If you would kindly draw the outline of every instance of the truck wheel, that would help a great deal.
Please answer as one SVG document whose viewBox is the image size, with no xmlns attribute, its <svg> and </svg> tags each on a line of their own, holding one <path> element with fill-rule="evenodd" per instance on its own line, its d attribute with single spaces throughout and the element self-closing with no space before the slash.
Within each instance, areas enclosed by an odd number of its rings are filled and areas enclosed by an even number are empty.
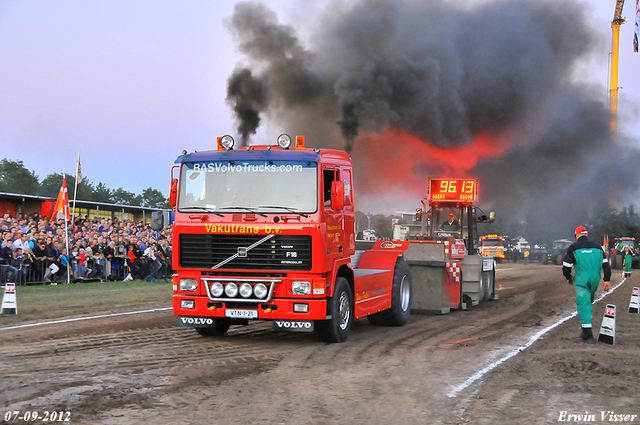
<svg viewBox="0 0 640 425">
<path fill-rule="evenodd" d="M 563 261 L 563 256 L 561 255 L 557 255 L 556 257 L 555 264 L 558 265 L 562 265 Z"/>
<path fill-rule="evenodd" d="M 609 261 L 610 263 L 610 267 L 611 269 L 615 269 L 616 267 L 616 260 L 615 255 L 610 255 Z"/>
<path fill-rule="evenodd" d="M 615 261 L 616 267 L 614 268 L 618 269 L 622 269 L 623 263 L 623 256 L 619 254 L 618 254 L 614 257 L 616 257 Z"/>
<path fill-rule="evenodd" d="M 495 294 L 495 264 L 494 266 L 494 270 L 486 272 L 488 277 L 487 281 L 487 285 L 486 298 L 484 301 L 487 301 L 494 298 Z"/>
<path fill-rule="evenodd" d="M 392 295 L 391 308 L 368 316 L 367 317 L 370 323 L 374 325 L 399 326 L 405 325 L 409 318 L 412 298 L 412 286 L 410 270 L 406 262 L 402 258 L 398 258 L 395 266 L 392 287 Z"/>
<path fill-rule="evenodd" d="M 343 342 L 347 339 L 353 319 L 353 298 L 351 289 L 347 280 L 339 276 L 336 280 L 334 295 L 329 301 L 331 309 L 331 319 L 322 321 L 316 321 L 316 326 L 317 332 L 321 340 L 327 342 L 335 342 L 333 343 Z"/>
<path fill-rule="evenodd" d="M 216 318 L 214 320 L 214 325 L 210 327 L 199 327 L 195 328 L 198 333 L 202 336 L 222 336 L 226 334 L 230 326 L 230 319 Z"/>
<path fill-rule="evenodd" d="M 480 302 L 484 302 L 489 300 L 489 298 L 491 295 L 491 291 L 490 287 L 491 283 L 489 280 L 489 272 L 480 272 L 482 276 L 482 281 L 479 283 L 481 284 L 480 291 Z"/>
<path fill-rule="evenodd" d="M 407 323 L 410 315 L 411 302 L 412 298 L 412 286 L 410 270 L 406 262 L 402 258 L 398 258 L 394 270 L 394 274 L 392 286 L 392 308 L 388 310 L 389 314 L 385 324 L 388 326 L 401 326 Z"/>
<path fill-rule="evenodd" d="M 481 302 L 485 301 L 488 296 L 487 291 L 488 293 L 488 286 L 486 272 L 481 271 L 480 269 L 479 277 L 480 281 L 478 283 L 479 292 L 478 297 L 478 301 Z"/>
</svg>

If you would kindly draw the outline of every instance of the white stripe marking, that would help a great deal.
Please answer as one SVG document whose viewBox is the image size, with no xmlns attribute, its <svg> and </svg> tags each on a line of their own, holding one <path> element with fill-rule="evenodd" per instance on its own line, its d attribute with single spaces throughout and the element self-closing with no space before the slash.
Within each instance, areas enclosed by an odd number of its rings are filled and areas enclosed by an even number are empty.
<svg viewBox="0 0 640 425">
<path fill-rule="evenodd" d="M 153 312 L 171 310 L 172 306 L 167 308 L 164 308 L 147 310 L 130 312 L 108 314 L 96 316 L 76 318 L 44 322 L 35 323 L 15 326 L 0 328 L 0 331 L 7 330 L 45 325 L 64 323 L 85 320 L 127 315 Z"/>
<path fill-rule="evenodd" d="M 456 397 L 457 394 L 498 366 L 519 353 L 529 347 L 542 336 L 561 324 L 569 320 L 577 315 L 577 311 L 570 315 L 561 319 L 557 322 L 540 331 L 531 337 L 526 344 L 511 351 L 504 357 L 482 369 L 474 374 L 461 384 L 453 388 L 453 390 L 447 395 L 449 398 Z M 592 303 L 594 304 L 602 300 L 606 296 L 611 293 L 625 282 L 626 279 L 622 279 L 619 284 L 603 294 Z"/>
</svg>

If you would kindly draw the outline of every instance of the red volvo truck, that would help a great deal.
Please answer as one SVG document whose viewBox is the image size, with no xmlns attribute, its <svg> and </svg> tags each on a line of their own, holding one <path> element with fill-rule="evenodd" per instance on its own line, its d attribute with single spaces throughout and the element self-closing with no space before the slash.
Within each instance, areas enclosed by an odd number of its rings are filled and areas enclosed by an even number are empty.
<svg viewBox="0 0 640 425">
<path fill-rule="evenodd" d="M 355 234 L 355 196 L 351 161 L 347 153 L 335 150 L 305 148 L 303 136 L 280 135 L 276 145 L 252 146 L 235 149 L 232 136 L 219 137 L 216 150 L 180 154 L 172 168 L 169 204 L 176 216 L 173 225 L 173 308 L 181 326 L 193 327 L 202 336 L 223 336 L 233 324 L 245 325 L 256 320 L 271 320 L 277 330 L 317 333 L 324 342 L 343 342 L 347 337 L 353 320 L 365 317 L 374 325 L 402 326 L 408 321 L 412 300 L 411 272 L 402 255 L 408 242 L 377 241 L 373 247 L 356 255 Z M 154 214 L 154 228 L 163 228 L 162 214 Z"/>
</svg>

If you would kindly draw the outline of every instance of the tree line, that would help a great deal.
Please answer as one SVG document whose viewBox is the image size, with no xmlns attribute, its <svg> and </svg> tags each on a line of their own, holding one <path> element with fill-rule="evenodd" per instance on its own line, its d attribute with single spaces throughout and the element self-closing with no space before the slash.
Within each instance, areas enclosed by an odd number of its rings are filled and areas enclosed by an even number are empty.
<svg viewBox="0 0 640 425">
<path fill-rule="evenodd" d="M 604 236 L 608 236 L 611 244 L 614 238 L 625 237 L 633 237 L 640 243 L 640 214 L 636 212 L 633 204 L 624 207 L 619 211 L 607 204 L 602 204 L 598 209 L 587 213 L 582 217 L 576 218 L 575 225 L 585 225 L 589 231 L 589 239 L 599 244 L 603 244 Z M 497 234 L 506 237 L 507 243 L 515 244 L 518 237 L 523 237 L 529 242 L 530 246 L 539 245 L 551 248 L 554 240 L 561 239 L 574 240 L 573 227 L 567 227 L 567 234 L 557 234 L 550 232 L 544 220 L 538 220 L 532 215 L 525 215 L 524 220 L 508 216 L 498 216 L 495 222 L 490 224 L 478 223 L 478 231 L 480 235 Z M 394 215 L 375 214 L 370 216 L 371 227 L 379 239 L 392 239 L 392 221 L 401 217 Z M 357 212 L 356 218 L 359 230 L 367 229 L 369 219 L 365 213 Z M 554 220 L 552 216 L 547 220 Z"/>
<path fill-rule="evenodd" d="M 605 202 L 591 211 L 584 211 L 583 215 L 572 220 L 572 226 L 566 226 L 566 231 L 561 234 L 550 231 L 549 221 L 556 219 L 553 215 L 541 220 L 538 216 L 531 214 L 525 214 L 524 220 L 519 220 L 515 218 L 497 218 L 495 223 L 481 229 L 479 234 L 488 234 L 492 233 L 508 237 L 508 242 L 515 243 L 517 237 L 523 237 L 529 242 L 530 246 L 539 245 L 550 248 L 554 240 L 565 239 L 575 241 L 573 231 L 579 225 L 584 225 L 589 231 L 588 239 L 602 245 L 606 234 L 611 244 L 614 238 L 625 237 L 632 237 L 640 242 L 640 215 L 636 212 L 633 203 L 618 210 Z"/>
<path fill-rule="evenodd" d="M 34 172 L 26 168 L 21 160 L 14 161 L 5 158 L 0 161 L 0 192 L 16 193 L 57 198 L 63 179 L 63 175 L 59 173 L 53 173 L 48 175 L 41 181 Z M 144 189 L 140 195 L 126 190 L 121 187 L 117 189 L 111 189 L 101 182 L 94 186 L 88 179 L 83 177 L 78 183 L 76 199 L 80 200 L 155 208 L 170 208 L 167 199 L 159 190 L 151 188 Z M 74 174 L 66 174 L 68 191 L 70 200 L 74 198 L 76 180 Z"/>
<path fill-rule="evenodd" d="M 636 212 L 633 204 L 618 211 L 607 204 L 602 204 L 599 208 L 591 212 L 585 212 L 584 217 L 575 217 L 575 222 L 587 226 L 590 239 L 601 244 L 605 234 L 612 241 L 615 237 L 634 237 L 640 242 L 640 215 Z M 18 193 L 57 198 L 63 177 L 60 173 L 49 174 L 41 182 L 35 173 L 25 168 L 22 161 L 12 161 L 5 158 L 0 161 L 0 192 Z M 499 215 L 493 224 L 480 224 L 478 230 L 481 235 L 494 233 L 515 239 L 520 236 L 528 240 L 531 245 L 537 244 L 549 247 L 555 239 L 573 238 L 570 228 L 568 234 L 554 234 L 548 225 L 548 220 L 554 220 L 553 215 L 543 220 L 532 214 L 526 214 L 523 221 L 507 215 L 506 217 Z M 138 194 L 125 190 L 121 187 L 115 190 L 108 188 L 101 181 L 95 186 L 84 177 L 78 184 L 78 192 L 77 199 L 89 201 L 158 208 L 169 208 L 168 201 L 160 191 L 149 187 Z M 396 215 L 372 214 L 370 218 L 371 227 L 379 239 L 392 239 L 392 220 L 401 218 Z M 358 230 L 368 229 L 369 219 L 365 213 L 358 212 L 356 217 Z M 75 175 L 66 174 L 70 200 L 74 198 Z"/>
</svg>

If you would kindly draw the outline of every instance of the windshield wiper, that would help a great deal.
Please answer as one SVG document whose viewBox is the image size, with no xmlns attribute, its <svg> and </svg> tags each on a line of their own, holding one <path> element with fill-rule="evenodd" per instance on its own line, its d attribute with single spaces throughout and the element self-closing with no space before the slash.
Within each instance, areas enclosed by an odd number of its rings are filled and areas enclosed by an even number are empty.
<svg viewBox="0 0 640 425">
<path fill-rule="evenodd" d="M 225 207 L 218 208 L 221 210 L 240 210 L 238 209 L 246 210 L 264 217 L 268 216 L 264 214 L 257 211 L 257 208 L 253 207 L 237 206 L 227 206 Z"/>
<path fill-rule="evenodd" d="M 306 218 L 308 217 L 308 215 L 304 213 L 298 212 L 296 208 L 289 207 L 283 206 L 266 205 L 262 205 L 258 207 L 261 208 L 266 208 L 283 209 L 289 212 L 295 213 L 300 215 Z"/>
<path fill-rule="evenodd" d="M 224 217 L 224 214 L 221 213 L 214 210 L 210 208 L 199 206 L 187 206 L 185 207 L 181 207 L 180 206 L 179 211 L 198 211 L 215 214 L 221 217 Z"/>
</svg>

